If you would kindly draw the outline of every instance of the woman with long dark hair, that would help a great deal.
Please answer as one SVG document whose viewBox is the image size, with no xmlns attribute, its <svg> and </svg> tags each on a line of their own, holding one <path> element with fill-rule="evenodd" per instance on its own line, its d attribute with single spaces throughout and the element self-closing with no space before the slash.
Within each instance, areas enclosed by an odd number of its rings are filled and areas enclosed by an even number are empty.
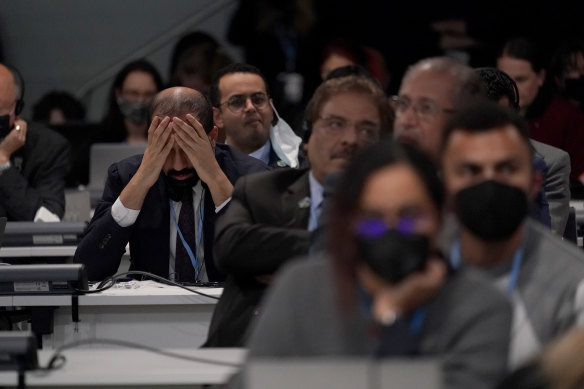
<svg viewBox="0 0 584 389">
<path fill-rule="evenodd" d="M 140 59 L 126 64 L 116 76 L 113 83 L 108 96 L 108 110 L 102 121 L 104 130 L 102 142 L 124 142 L 132 144 L 147 143 L 147 132 L 149 124 L 149 110 L 151 101 L 158 92 L 163 89 L 163 82 L 157 69 L 150 62 Z"/>
<path fill-rule="evenodd" d="M 263 358 L 269 358 L 330 357 L 362 357 L 374 359 L 401 356 L 433 356 L 442 360 L 442 388 L 491 388 L 505 375 L 511 320 L 511 303 L 491 286 L 471 274 L 453 271 L 438 250 L 443 208 L 443 189 L 435 166 L 426 155 L 409 146 L 402 146 L 387 139 L 365 150 L 353 160 L 343 173 L 330 208 L 327 253 L 321 257 L 298 258 L 281 269 L 266 297 L 265 303 L 254 325 L 249 344 L 248 362 Z M 245 371 L 230 382 L 234 386 L 244 384 Z"/>
</svg>

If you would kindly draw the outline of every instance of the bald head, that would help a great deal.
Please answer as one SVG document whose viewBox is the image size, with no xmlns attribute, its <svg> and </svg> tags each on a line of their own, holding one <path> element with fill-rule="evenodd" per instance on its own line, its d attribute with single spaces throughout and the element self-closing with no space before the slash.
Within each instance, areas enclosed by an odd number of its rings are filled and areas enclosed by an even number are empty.
<svg viewBox="0 0 584 389">
<path fill-rule="evenodd" d="M 0 115 L 4 115 L 9 114 L 14 107 L 15 102 L 19 97 L 19 89 L 14 75 L 9 68 L 1 64 L 0 65 Z"/>
<path fill-rule="evenodd" d="M 187 114 L 190 114 L 197 118 L 208 134 L 213 128 L 213 114 L 212 109 L 206 97 L 201 93 L 194 89 L 183 87 L 173 87 L 162 90 L 158 93 L 153 101 L 151 109 L 151 116 L 170 117 L 178 117 L 184 120 Z"/>
</svg>

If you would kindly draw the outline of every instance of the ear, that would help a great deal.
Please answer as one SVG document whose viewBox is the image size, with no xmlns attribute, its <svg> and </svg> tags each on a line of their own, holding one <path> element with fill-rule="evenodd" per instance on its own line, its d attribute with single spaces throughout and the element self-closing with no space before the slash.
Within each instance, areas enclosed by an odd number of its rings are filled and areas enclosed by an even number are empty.
<svg viewBox="0 0 584 389">
<path fill-rule="evenodd" d="M 220 128 L 224 128 L 224 124 L 222 118 L 222 113 L 219 108 L 216 107 L 212 107 L 213 113 L 213 119 L 216 126 Z"/>
<path fill-rule="evenodd" d="M 218 132 L 218 128 L 217 126 L 213 126 L 212 130 L 207 134 L 211 145 L 214 149 L 215 147 L 217 142 Z"/>
<path fill-rule="evenodd" d="M 545 69 L 541 69 L 538 73 L 539 82 L 539 86 L 542 86 L 544 84 L 546 77 L 546 71 Z"/>
</svg>

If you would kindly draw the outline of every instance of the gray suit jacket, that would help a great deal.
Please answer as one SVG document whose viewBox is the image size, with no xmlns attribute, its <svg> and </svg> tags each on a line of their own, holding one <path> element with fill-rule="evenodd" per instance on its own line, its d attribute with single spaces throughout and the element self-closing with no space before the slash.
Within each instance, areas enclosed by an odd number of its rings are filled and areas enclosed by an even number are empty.
<svg viewBox="0 0 584 389">
<path fill-rule="evenodd" d="M 509 361 L 512 367 L 517 367 L 539 353 L 544 345 L 576 325 L 584 325 L 584 252 L 573 243 L 564 241 L 536 221 L 527 218 L 524 223 L 525 233 L 522 256 L 516 285 L 513 291 L 514 315 L 515 326 L 511 342 Z M 480 268 L 493 284 L 505 292 L 509 286 L 513 262 L 509 260 L 487 267 Z M 442 246 L 444 252 L 449 253 L 459 234 L 460 225 L 452 214 L 448 214 L 443 225 Z"/>
<path fill-rule="evenodd" d="M 337 286 L 329 260 L 312 256 L 289 263 L 281 272 L 266 296 L 264 311 L 255 324 L 249 344 L 248 359 L 271 357 L 285 358 L 310 357 L 358 357 L 373 358 L 380 341 L 376 333 L 380 326 L 372 322 L 370 314 L 358 306 L 351 310 L 343 309 L 339 303 Z M 460 272 L 453 275 L 433 298 L 425 304 L 425 313 L 421 328 L 420 355 L 425 356 L 439 356 L 442 361 L 443 389 L 492 389 L 505 373 L 512 314 L 510 300 L 474 272 Z M 246 364 L 241 375 L 235 376 L 231 383 L 232 387 L 240 387 L 245 374 Z"/>
<path fill-rule="evenodd" d="M 576 245 L 559 239 L 538 223 L 528 219 L 526 223 L 526 236 L 522 261 L 516 288 L 518 298 L 514 299 L 516 315 L 515 320 L 521 325 L 513 331 L 510 360 L 513 366 L 521 365 L 539 353 L 543 347 L 558 336 L 564 333 L 575 325 L 584 323 L 584 253 Z M 488 268 L 487 272 L 496 284 L 503 289 L 507 287 L 512 265 L 511 261 Z M 518 316 L 521 306 L 526 317 Z"/>
<path fill-rule="evenodd" d="M 569 212 L 570 190 L 570 175 L 571 167 L 569 154 L 565 151 L 556 147 L 530 139 L 536 154 L 543 159 L 547 166 L 544 179 L 544 187 L 546 198 L 548 202 L 551 219 L 552 232 L 559 236 L 563 236 L 567 223 Z"/>
</svg>

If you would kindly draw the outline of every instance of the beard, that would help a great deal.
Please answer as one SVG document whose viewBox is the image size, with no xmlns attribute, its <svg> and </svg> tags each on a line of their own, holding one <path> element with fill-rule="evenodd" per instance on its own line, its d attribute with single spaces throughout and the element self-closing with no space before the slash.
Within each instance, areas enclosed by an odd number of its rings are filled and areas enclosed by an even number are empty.
<svg viewBox="0 0 584 389">
<path fill-rule="evenodd" d="M 186 196 L 191 195 L 192 189 L 198 182 L 200 179 L 195 169 L 184 169 L 180 171 L 171 170 L 165 175 L 165 179 L 167 184 L 168 192 L 170 199 L 176 202 L 182 201 Z M 183 174 L 193 174 L 189 178 L 182 180 L 178 180 L 173 177 Z"/>
</svg>

